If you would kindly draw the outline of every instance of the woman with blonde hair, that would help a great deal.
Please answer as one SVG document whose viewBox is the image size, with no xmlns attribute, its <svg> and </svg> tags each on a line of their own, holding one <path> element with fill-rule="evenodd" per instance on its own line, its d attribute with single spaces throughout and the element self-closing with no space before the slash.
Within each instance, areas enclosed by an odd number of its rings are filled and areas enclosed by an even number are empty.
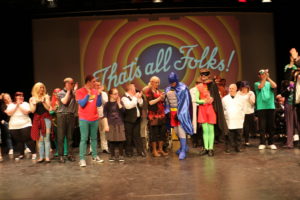
<svg viewBox="0 0 300 200">
<path fill-rule="evenodd" d="M 167 130 L 166 128 L 165 121 L 164 104 L 165 94 L 158 89 L 159 84 L 160 86 L 160 81 L 159 77 L 154 76 L 150 78 L 150 81 L 148 85 L 148 88 L 144 90 L 144 93 L 147 99 L 148 107 L 149 133 L 152 151 L 152 155 L 155 157 L 163 156 L 167 156 L 169 154 L 165 152 L 164 153 L 163 146 Z"/>
<path fill-rule="evenodd" d="M 39 141 L 39 153 L 40 159 L 36 162 L 40 163 L 45 161 L 45 162 L 49 163 L 50 161 L 50 144 L 51 122 L 51 116 L 49 112 L 51 106 L 50 99 L 49 95 L 47 93 L 46 88 L 44 84 L 40 82 L 38 82 L 33 86 L 32 91 L 32 96 L 29 101 L 30 103 L 31 112 L 34 114 L 33 119 L 33 123 L 31 131 L 31 136 L 33 140 L 38 141 Z"/>
</svg>

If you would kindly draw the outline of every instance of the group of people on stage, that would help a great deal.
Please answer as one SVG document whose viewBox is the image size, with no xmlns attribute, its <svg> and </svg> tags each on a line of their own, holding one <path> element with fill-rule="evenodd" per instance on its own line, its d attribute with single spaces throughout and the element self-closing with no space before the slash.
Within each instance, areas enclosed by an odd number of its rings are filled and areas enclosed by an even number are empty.
<svg viewBox="0 0 300 200">
<path fill-rule="evenodd" d="M 225 140 L 225 152 L 230 154 L 232 150 L 240 153 L 243 136 L 246 146 L 249 145 L 249 135 L 253 131 L 255 114 L 257 115 L 260 139 L 259 150 L 265 149 L 267 147 L 274 150 L 278 148 L 274 145 L 275 99 L 277 84 L 270 78 L 268 69 L 262 69 L 258 71 L 259 81 L 255 82 L 253 92 L 248 81 L 240 81 L 230 84 L 227 91 L 225 80 L 218 77 L 212 78 L 209 69 L 202 68 L 193 88 L 189 89 L 185 84 L 179 81 L 176 73 L 172 72 L 168 75 L 169 86 L 162 92 L 160 88 L 160 78 L 156 76 L 151 77 L 148 85 L 138 91 L 133 83 L 126 84 L 124 96 L 120 96 L 121 91 L 116 88 L 111 88 L 108 92 L 104 92 L 104 87 L 91 75 L 86 75 L 84 87 L 79 88 L 72 78 L 65 78 L 63 89 L 56 88 L 51 97 L 47 93 L 45 85 L 39 81 L 32 87 L 32 95 L 28 102 L 24 101 L 24 96 L 22 92 L 16 92 L 13 101 L 8 93 L 1 93 L 1 133 L 6 135 L 6 142 L 9 154 L 13 154 L 13 143 L 18 154 L 14 159 L 19 160 L 23 159 L 26 151 L 32 153 L 32 159 L 37 161 L 37 163 L 50 162 L 51 141 L 55 141 L 55 147 L 59 162 L 75 161 L 73 146 L 73 135 L 77 123 L 80 130 L 79 161 L 80 167 L 85 167 L 87 151 L 89 142 L 92 161 L 100 163 L 105 161 L 98 156 L 98 132 L 100 133 L 101 149 L 110 154 L 109 161 L 124 161 L 124 157 L 136 156 L 146 157 L 145 137 L 149 139 L 149 148 L 153 157 L 168 156 L 165 145 L 172 128 L 180 141 L 180 147 L 176 152 L 180 161 L 185 159 L 189 148 L 187 140 L 191 137 L 195 148 L 200 140 L 201 149 L 200 155 L 214 156 L 214 148 L 215 140 Z M 299 130 L 299 124 L 298 119 L 300 111 L 300 76 L 299 72 L 300 58 L 295 48 L 290 51 L 292 62 L 285 67 L 286 76 L 277 95 L 276 99 L 283 99 L 281 106 L 284 110 L 283 114 L 286 124 L 287 141 L 286 147 L 293 148 L 295 130 Z M 0 160 L 4 160 L 1 153 Z"/>
</svg>

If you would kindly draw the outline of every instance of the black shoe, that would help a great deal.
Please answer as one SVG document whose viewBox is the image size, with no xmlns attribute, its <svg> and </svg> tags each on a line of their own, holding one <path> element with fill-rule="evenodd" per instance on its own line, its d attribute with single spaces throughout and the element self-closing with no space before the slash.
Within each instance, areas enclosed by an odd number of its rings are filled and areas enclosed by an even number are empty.
<svg viewBox="0 0 300 200">
<path fill-rule="evenodd" d="M 201 156 L 208 154 L 208 150 L 204 149 L 202 149 L 202 151 L 198 154 Z"/>
<path fill-rule="evenodd" d="M 69 155 L 68 158 L 68 160 L 72 162 L 76 161 L 75 157 L 71 155 Z"/>
<path fill-rule="evenodd" d="M 42 163 L 46 160 L 44 159 L 40 159 L 42 160 L 37 160 L 37 163 Z"/>
<path fill-rule="evenodd" d="M 133 154 L 126 154 L 126 157 L 133 157 Z"/>
<path fill-rule="evenodd" d="M 111 162 L 113 162 L 117 159 L 113 156 L 109 158 L 110 163 Z"/>
<path fill-rule="evenodd" d="M 123 156 L 119 156 L 118 161 L 120 162 L 124 162 L 125 160 Z"/>
<path fill-rule="evenodd" d="M 16 161 L 23 159 L 24 159 L 24 155 L 21 155 L 15 158 Z"/>
<path fill-rule="evenodd" d="M 214 157 L 214 151 L 212 150 L 208 150 L 208 156 L 212 157 L 213 155 Z"/>
<path fill-rule="evenodd" d="M 237 148 L 236 146 L 235 151 L 239 153 L 239 152 L 243 152 L 242 151 L 238 146 Z"/>
<path fill-rule="evenodd" d="M 60 164 L 61 163 L 65 163 L 65 160 L 63 156 L 60 156 L 59 159 Z"/>
<path fill-rule="evenodd" d="M 110 154 L 109 150 L 104 150 L 101 152 L 108 154 Z"/>
<path fill-rule="evenodd" d="M 228 154 L 232 153 L 231 152 L 230 149 L 225 149 L 225 153 Z"/>
</svg>

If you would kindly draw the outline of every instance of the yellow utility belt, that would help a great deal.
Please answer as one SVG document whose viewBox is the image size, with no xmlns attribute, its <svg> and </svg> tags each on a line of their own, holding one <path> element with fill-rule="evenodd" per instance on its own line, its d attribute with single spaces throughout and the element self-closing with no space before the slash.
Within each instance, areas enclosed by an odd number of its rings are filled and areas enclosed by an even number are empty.
<svg viewBox="0 0 300 200">
<path fill-rule="evenodd" d="M 177 111 L 177 108 L 170 108 L 170 111 Z"/>
</svg>

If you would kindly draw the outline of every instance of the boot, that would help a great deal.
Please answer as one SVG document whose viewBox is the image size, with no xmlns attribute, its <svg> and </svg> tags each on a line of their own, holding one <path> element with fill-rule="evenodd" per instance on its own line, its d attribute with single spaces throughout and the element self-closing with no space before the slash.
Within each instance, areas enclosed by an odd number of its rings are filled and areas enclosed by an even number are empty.
<svg viewBox="0 0 300 200">
<path fill-rule="evenodd" d="M 202 149 L 199 154 L 201 155 L 199 156 L 203 156 L 207 154 L 208 154 L 208 150 L 206 149 Z"/>
<path fill-rule="evenodd" d="M 169 154 L 163 151 L 163 141 L 160 141 L 158 142 L 159 146 L 159 150 L 157 152 L 163 156 L 167 156 Z"/>
<path fill-rule="evenodd" d="M 160 157 L 160 155 L 157 151 L 157 143 L 155 142 L 153 142 L 151 143 L 152 147 L 152 153 L 153 157 Z"/>
<path fill-rule="evenodd" d="M 186 138 L 180 138 L 180 142 L 181 150 L 179 154 L 179 160 L 182 160 L 186 158 L 186 147 L 187 149 L 186 145 L 187 147 L 187 142 Z"/>
<path fill-rule="evenodd" d="M 209 151 L 208 149 L 208 156 L 212 157 L 213 155 L 214 157 L 214 152 L 211 148 Z"/>
<path fill-rule="evenodd" d="M 179 155 L 181 151 L 181 147 L 182 149 L 181 145 L 180 147 L 176 152 L 177 155 Z M 187 144 L 186 143 L 185 152 L 188 152 L 189 150 L 189 148 Z"/>
<path fill-rule="evenodd" d="M 192 147 L 195 148 L 199 145 L 198 144 L 197 139 L 198 139 L 196 134 L 194 134 L 191 136 L 192 140 Z"/>
</svg>

